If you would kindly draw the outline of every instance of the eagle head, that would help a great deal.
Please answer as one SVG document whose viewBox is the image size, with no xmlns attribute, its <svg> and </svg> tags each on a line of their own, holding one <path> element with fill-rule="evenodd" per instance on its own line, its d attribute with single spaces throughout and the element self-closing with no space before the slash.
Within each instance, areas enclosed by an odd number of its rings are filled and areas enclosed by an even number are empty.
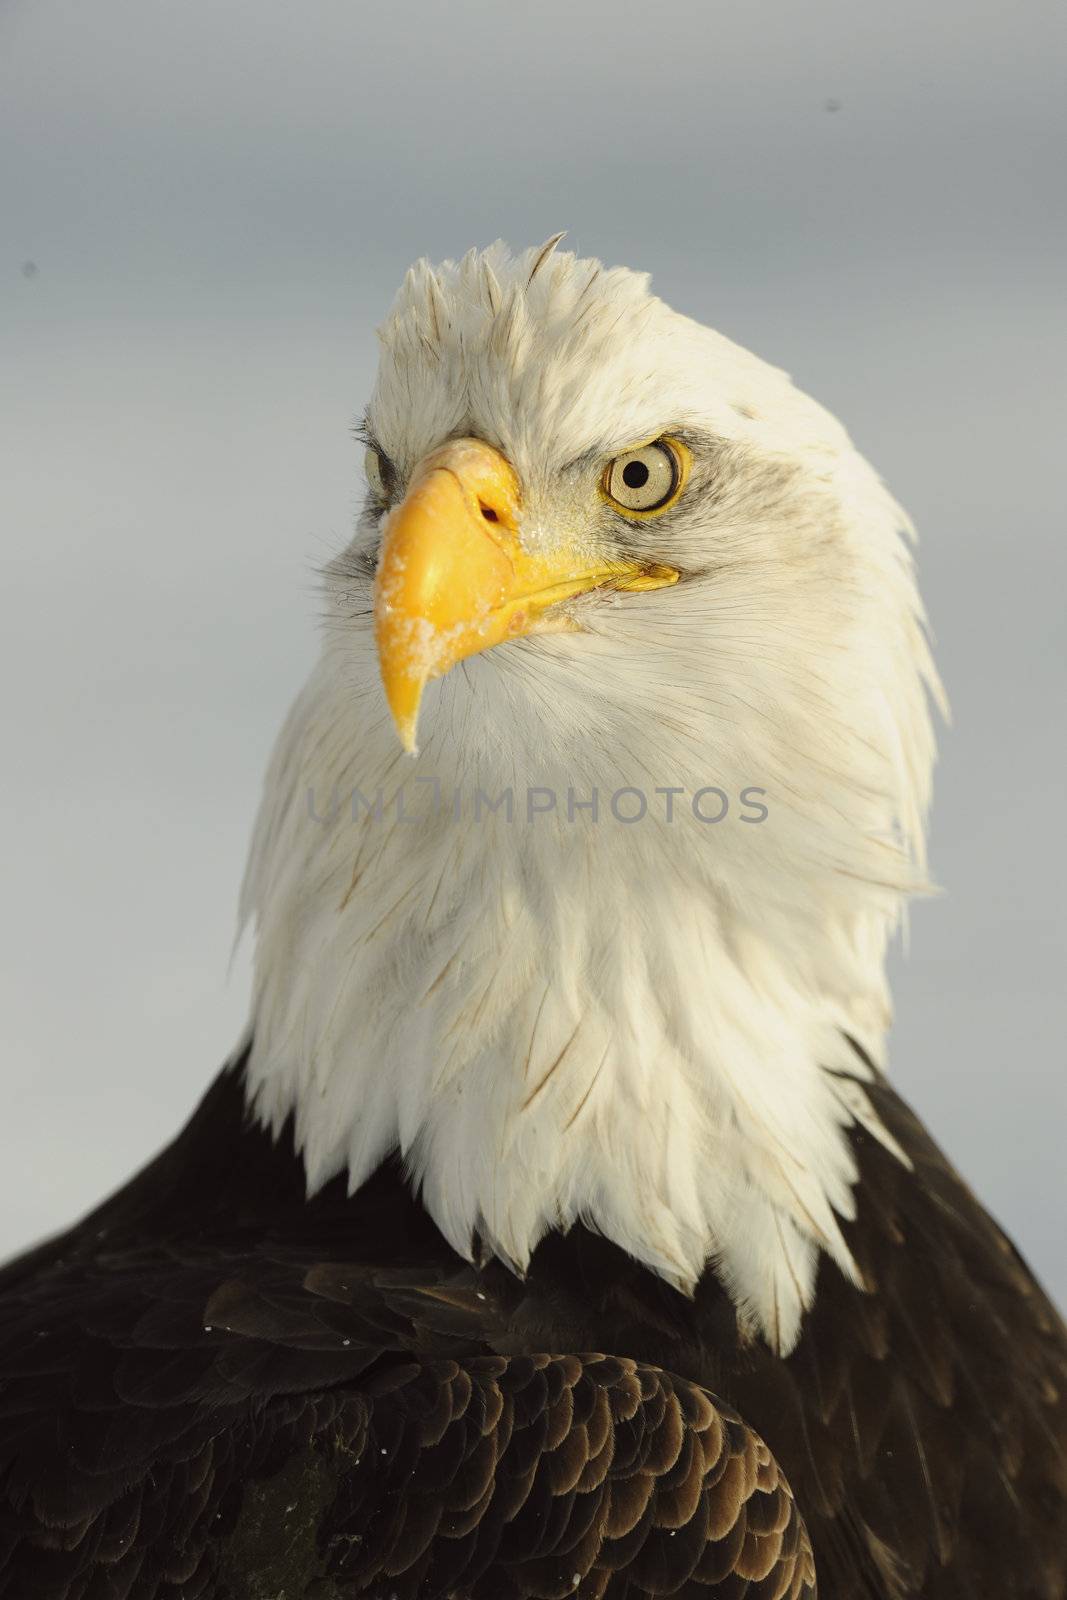
<svg viewBox="0 0 1067 1600">
<path fill-rule="evenodd" d="M 277 1126 L 292 1111 L 312 1187 L 346 1166 L 353 1184 L 398 1149 L 438 1223 L 461 1252 L 486 1246 L 520 1270 L 545 1229 L 588 1220 L 685 1289 L 713 1257 L 743 1312 L 785 1346 L 795 1332 L 821 1248 L 850 1267 L 837 1221 L 849 1212 L 854 1174 L 844 1129 L 872 1116 L 861 1087 L 888 1022 L 883 955 L 906 895 L 923 885 L 923 827 L 934 747 L 927 696 L 937 693 L 912 566 L 909 522 L 835 419 L 775 368 L 662 303 L 643 275 L 562 252 L 556 238 L 515 257 L 499 244 L 455 262 L 412 267 L 380 332 L 380 366 L 363 425 L 368 492 L 352 543 L 328 567 L 322 657 L 287 723 L 270 774 L 244 895 L 259 932 L 251 1082 L 259 1112 Z"/>
</svg>

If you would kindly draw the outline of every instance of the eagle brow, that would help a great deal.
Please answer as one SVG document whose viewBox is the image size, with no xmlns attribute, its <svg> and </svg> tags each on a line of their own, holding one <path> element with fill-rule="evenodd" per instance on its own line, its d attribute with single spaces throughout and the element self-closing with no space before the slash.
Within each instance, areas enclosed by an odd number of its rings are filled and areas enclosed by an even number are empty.
<svg viewBox="0 0 1067 1600">
<path fill-rule="evenodd" d="M 562 471 L 567 472 L 608 460 L 612 460 L 625 453 L 642 448 L 666 436 L 678 440 L 689 447 L 695 455 L 711 441 L 711 436 L 667 424 L 655 431 L 636 438 L 631 437 L 621 442 L 600 442 L 564 463 Z"/>
</svg>

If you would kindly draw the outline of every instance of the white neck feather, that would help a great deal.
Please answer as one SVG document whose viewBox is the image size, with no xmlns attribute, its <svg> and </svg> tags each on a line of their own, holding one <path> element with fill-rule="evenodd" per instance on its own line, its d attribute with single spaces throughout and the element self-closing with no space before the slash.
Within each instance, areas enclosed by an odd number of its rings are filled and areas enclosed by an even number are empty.
<svg viewBox="0 0 1067 1600">
<path fill-rule="evenodd" d="M 542 1234 L 583 1219 L 685 1291 L 713 1259 L 745 1322 L 783 1351 L 791 1347 L 812 1294 L 819 1249 L 854 1273 L 837 1221 L 853 1214 L 854 1169 L 845 1130 L 856 1119 L 879 1131 L 861 1086 L 866 1072 L 843 1030 L 877 1055 L 888 1014 L 881 962 L 897 896 L 837 897 L 811 889 L 817 915 L 788 899 L 789 820 L 770 806 L 766 823 L 703 826 L 677 801 L 674 822 L 617 823 L 603 803 L 601 817 L 524 820 L 525 792 L 506 751 L 476 770 L 457 764 L 445 740 L 431 739 L 416 762 L 398 758 L 381 707 L 366 710 L 360 736 L 345 740 L 354 708 L 326 657 L 294 710 L 275 759 L 248 877 L 247 908 L 258 920 L 258 975 L 249 1087 L 260 1115 L 277 1129 L 292 1111 L 312 1190 L 346 1167 L 355 1189 L 390 1151 L 399 1148 L 433 1218 L 460 1254 L 473 1255 L 477 1240 L 521 1271 Z M 460 676 L 443 684 L 428 720 L 453 727 L 472 685 Z M 403 783 L 408 813 L 431 808 L 432 790 L 416 778 L 439 780 L 445 809 L 435 821 L 398 821 L 394 795 Z M 513 784 L 516 810 L 469 820 L 476 789 L 496 799 Z M 567 774 L 538 773 L 535 781 L 566 795 Z M 385 799 L 380 820 L 351 796 Z"/>
</svg>

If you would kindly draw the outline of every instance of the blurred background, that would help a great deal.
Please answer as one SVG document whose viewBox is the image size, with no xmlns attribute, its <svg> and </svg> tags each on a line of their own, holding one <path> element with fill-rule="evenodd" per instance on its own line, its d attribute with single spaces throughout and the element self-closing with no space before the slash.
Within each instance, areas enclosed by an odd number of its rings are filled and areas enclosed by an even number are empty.
<svg viewBox="0 0 1067 1600">
<path fill-rule="evenodd" d="M 361 491 L 361 457 L 349 434 L 372 381 L 376 326 L 410 259 L 455 255 L 500 235 L 519 247 L 567 227 L 569 247 L 651 271 L 664 298 L 783 366 L 842 418 L 920 525 L 922 581 L 955 714 L 939 767 L 932 856 L 945 896 L 914 909 L 909 953 L 895 960 L 894 1076 L 1063 1302 L 1067 1297 L 1064 1232 L 1063 803 L 1065 343 L 1063 13 L 1058 3 L 732 4 L 677 0 L 662 14 L 626 0 L 361 4 L 345 0 L 0 0 L 0 445 L 3 949 L 0 963 L 0 1256 L 75 1217 L 170 1137 L 235 1041 L 248 1003 L 247 951 L 228 970 L 245 845 L 272 737 L 316 650 L 315 568 L 344 544 Z"/>
</svg>

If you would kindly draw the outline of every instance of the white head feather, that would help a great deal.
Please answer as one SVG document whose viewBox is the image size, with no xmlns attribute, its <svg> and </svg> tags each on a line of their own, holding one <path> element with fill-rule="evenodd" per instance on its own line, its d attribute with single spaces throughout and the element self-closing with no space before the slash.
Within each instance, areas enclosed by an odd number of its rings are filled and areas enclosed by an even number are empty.
<svg viewBox="0 0 1067 1600">
<path fill-rule="evenodd" d="M 470 659 L 427 692 L 418 758 L 401 755 L 379 682 L 368 601 L 381 516 L 369 505 L 351 547 L 326 572 L 332 613 L 320 660 L 288 719 L 271 766 L 242 900 L 258 934 L 250 1087 L 258 1113 L 277 1128 L 292 1110 L 312 1189 L 346 1167 L 354 1188 L 398 1148 L 438 1225 L 461 1254 L 482 1242 L 521 1271 L 541 1235 L 582 1218 L 685 1290 L 713 1258 L 745 1321 L 784 1351 L 795 1342 L 821 1250 L 855 1273 L 837 1221 L 852 1214 L 855 1173 L 845 1129 L 858 1119 L 880 1133 L 861 1085 L 868 1073 L 845 1034 L 878 1059 L 889 1015 L 883 956 L 907 895 L 923 886 L 923 828 L 934 748 L 926 691 L 937 693 L 908 546 L 909 523 L 835 419 L 762 361 L 654 299 L 645 276 L 543 248 L 514 258 L 499 244 L 459 262 L 409 271 L 386 325 L 368 426 L 402 484 L 425 454 L 451 436 L 476 435 L 506 454 L 523 483 L 523 542 L 544 549 L 565 535 L 680 568 L 677 586 L 644 594 L 591 594 L 570 606 L 582 630 L 522 638 Z M 638 526 L 619 518 L 596 492 L 605 459 L 668 431 L 692 442 L 693 477 L 670 516 Z M 714 784 L 732 807 L 717 826 L 696 820 L 690 797 Z M 638 824 L 616 820 L 609 797 L 624 786 L 643 791 L 649 812 Z M 765 790 L 766 820 L 745 823 L 739 797 L 748 786 Z M 554 790 L 558 809 L 526 819 L 527 790 Z M 513 794 L 513 819 L 477 803 L 476 793 Z M 566 807 L 599 791 L 599 815 Z M 428 819 L 433 786 L 434 779 L 445 804 Z"/>
</svg>

